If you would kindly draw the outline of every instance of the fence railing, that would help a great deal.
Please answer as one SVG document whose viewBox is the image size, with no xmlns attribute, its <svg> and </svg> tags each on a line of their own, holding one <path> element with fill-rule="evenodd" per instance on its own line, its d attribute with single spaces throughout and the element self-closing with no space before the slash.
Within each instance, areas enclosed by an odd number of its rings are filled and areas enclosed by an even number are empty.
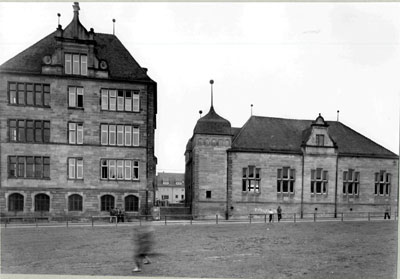
<svg viewBox="0 0 400 279">
<path fill-rule="evenodd" d="M 47 217 L 43 216 L 35 217 L 24 217 L 20 216 L 6 217 L 1 217 L 1 221 L 5 227 L 12 225 L 18 226 L 20 225 L 40 227 L 41 226 L 59 226 L 63 224 L 67 227 L 79 225 L 82 226 L 89 226 L 93 227 L 97 225 L 101 226 L 115 224 L 115 227 L 126 224 L 131 224 L 135 223 L 142 226 L 142 222 L 153 221 L 161 222 L 166 225 L 169 223 L 204 223 L 213 224 L 241 222 L 257 223 L 278 222 L 276 213 L 272 214 L 264 213 L 253 213 L 241 218 L 233 218 L 226 220 L 217 214 L 213 217 L 204 215 L 165 215 L 161 217 L 155 218 L 151 215 L 125 215 L 125 219 L 120 219 L 116 216 L 95 216 L 85 217 L 71 216 Z M 282 213 L 280 221 L 287 222 L 306 222 L 313 221 L 313 222 L 334 220 L 339 221 L 363 220 L 367 221 L 380 220 L 386 219 L 385 212 L 349 212 L 329 213 L 321 213 L 313 212 L 311 213 Z M 390 217 L 395 220 L 398 220 L 398 212 L 394 212 Z"/>
</svg>

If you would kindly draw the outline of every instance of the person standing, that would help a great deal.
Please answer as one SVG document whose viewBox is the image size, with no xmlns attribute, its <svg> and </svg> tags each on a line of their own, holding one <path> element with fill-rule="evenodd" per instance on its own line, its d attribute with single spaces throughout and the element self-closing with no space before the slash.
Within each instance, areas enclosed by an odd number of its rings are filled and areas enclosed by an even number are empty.
<svg viewBox="0 0 400 279">
<path fill-rule="evenodd" d="M 389 206 L 386 206 L 384 217 L 384 219 L 388 218 L 390 221 L 390 210 Z"/>
<path fill-rule="evenodd" d="M 278 222 L 280 222 L 280 221 L 282 217 L 282 210 L 280 206 L 278 206 L 277 211 Z"/>
<path fill-rule="evenodd" d="M 272 209 L 270 209 L 268 210 L 269 216 L 269 222 L 272 222 L 273 217 L 273 213 Z"/>
</svg>

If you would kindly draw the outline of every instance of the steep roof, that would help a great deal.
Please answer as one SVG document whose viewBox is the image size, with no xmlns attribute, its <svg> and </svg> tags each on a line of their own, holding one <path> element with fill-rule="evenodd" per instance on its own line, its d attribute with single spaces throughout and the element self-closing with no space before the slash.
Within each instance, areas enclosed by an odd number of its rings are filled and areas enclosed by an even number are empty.
<svg viewBox="0 0 400 279">
<path fill-rule="evenodd" d="M 109 78 L 121 80 L 152 81 L 145 71 L 136 61 L 115 35 L 98 33 L 94 33 L 95 48 L 94 50 L 98 59 L 107 61 L 109 72 Z M 56 46 L 56 35 L 57 31 L 55 31 L 7 61 L 0 66 L 0 72 L 26 73 L 29 74 L 41 74 L 43 57 L 47 55 L 51 55 L 55 52 Z"/>
<path fill-rule="evenodd" d="M 232 143 L 232 151 L 253 151 L 293 153 L 302 153 L 301 148 L 303 142 L 307 139 L 310 134 L 310 127 L 313 121 L 309 120 L 301 120 L 289 119 L 266 117 L 252 116 L 243 127 Z M 334 121 L 327 121 L 329 134 L 338 146 L 339 155 L 369 156 L 376 157 L 398 158 L 397 155 L 341 123 Z"/>
<path fill-rule="evenodd" d="M 198 120 L 194 129 L 194 134 L 202 134 L 223 135 L 232 135 L 231 126 L 230 122 L 217 114 L 214 109 L 212 105 L 210 109 L 210 110 L 207 115 L 206 115 Z"/>
</svg>

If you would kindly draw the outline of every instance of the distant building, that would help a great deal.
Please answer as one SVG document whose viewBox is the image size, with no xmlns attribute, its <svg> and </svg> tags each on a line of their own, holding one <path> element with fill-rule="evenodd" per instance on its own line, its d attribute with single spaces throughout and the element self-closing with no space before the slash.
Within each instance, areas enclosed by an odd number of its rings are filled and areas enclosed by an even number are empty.
<svg viewBox="0 0 400 279">
<path fill-rule="evenodd" d="M 213 216 L 217 214 L 226 218 L 244 216 L 253 213 L 265 213 L 269 208 L 276 209 L 279 204 L 285 213 L 309 213 L 372 212 L 384 212 L 386 207 L 391 207 L 392 212 L 397 211 L 398 193 L 398 156 L 340 122 L 334 121 L 326 121 L 320 114 L 314 121 L 253 116 L 240 128 L 231 127 L 230 122 L 217 114 L 212 105 L 210 111 L 198 120 L 194 128 L 193 135 L 188 142 L 185 153 L 186 168 L 185 175 L 186 197 L 186 206 L 191 207 L 192 214 Z"/>
<path fill-rule="evenodd" d="M 147 69 L 141 67 L 115 35 L 95 33 L 93 29 L 87 30 L 79 20 L 79 3 L 74 3 L 73 8 L 73 20 L 64 30 L 60 24 L 55 31 L 0 66 L 0 166 L 1 170 L 0 189 L 1 216 L 76 216 L 107 215 L 111 208 L 120 207 L 130 214 L 148 213 L 154 201 L 154 188 L 156 168 L 156 159 L 154 155 L 154 134 L 156 126 L 157 100 L 157 85 L 147 74 Z"/>
<path fill-rule="evenodd" d="M 182 203 L 185 199 L 185 194 L 184 173 L 167 173 L 163 172 L 157 174 L 157 180 L 156 178 L 157 183 L 156 198 L 156 204 L 163 205 L 173 204 L 178 203 Z"/>
</svg>

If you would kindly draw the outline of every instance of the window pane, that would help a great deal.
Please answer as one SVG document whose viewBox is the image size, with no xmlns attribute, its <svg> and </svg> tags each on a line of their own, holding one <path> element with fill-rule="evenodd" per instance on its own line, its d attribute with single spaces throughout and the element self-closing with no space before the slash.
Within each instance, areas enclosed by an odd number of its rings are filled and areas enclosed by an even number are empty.
<svg viewBox="0 0 400 279">
<path fill-rule="evenodd" d="M 81 75 L 87 75 L 87 56 L 85 55 L 81 55 Z"/>
<path fill-rule="evenodd" d="M 247 188 L 246 186 L 247 184 L 246 185 L 247 181 L 248 180 L 244 179 L 242 181 L 242 191 L 247 191 L 246 187 Z"/>
<path fill-rule="evenodd" d="M 249 177 L 252 178 L 254 177 L 254 166 L 249 166 Z"/>
<path fill-rule="evenodd" d="M 108 125 L 101 125 L 101 144 L 104 145 L 108 145 Z"/>
<path fill-rule="evenodd" d="M 322 169 L 318 168 L 317 167 L 316 174 L 316 178 L 317 180 L 321 180 L 322 178 Z"/>
<path fill-rule="evenodd" d="M 242 171 L 242 177 L 245 178 L 247 177 L 247 168 L 243 168 Z"/>
<path fill-rule="evenodd" d="M 71 68 L 72 63 L 71 58 L 71 54 L 65 54 L 65 73 L 67 74 L 71 74 L 71 70 L 72 66 Z"/>
<path fill-rule="evenodd" d="M 78 74 L 80 73 L 80 69 L 79 56 L 78 54 L 74 54 L 73 57 L 73 74 Z"/>
<path fill-rule="evenodd" d="M 124 94 L 123 90 L 118 90 L 117 105 L 117 110 L 120 111 L 124 110 Z"/>
<path fill-rule="evenodd" d="M 49 121 L 45 121 L 44 124 L 44 136 L 43 134 L 44 138 L 44 142 L 50 142 L 50 123 Z"/>
<path fill-rule="evenodd" d="M 18 177 L 25 177 L 25 157 L 18 157 Z"/>
<path fill-rule="evenodd" d="M 106 160 L 101 160 L 101 178 L 106 179 L 108 178 L 108 161 Z"/>
<path fill-rule="evenodd" d="M 138 179 L 139 177 L 139 165 L 138 161 L 133 161 L 133 179 Z"/>
<path fill-rule="evenodd" d="M 132 109 L 132 96 L 131 98 L 132 94 L 129 90 L 125 92 L 125 111 L 131 111 Z"/>
<path fill-rule="evenodd" d="M 26 176 L 27 178 L 31 178 L 34 177 L 34 157 L 27 157 L 26 160 Z"/>
<path fill-rule="evenodd" d="M 102 109 L 104 110 L 108 110 L 108 90 L 102 89 L 101 92 L 102 100 L 101 98 Z"/>
<path fill-rule="evenodd" d="M 133 127 L 129 126 L 125 126 L 125 145 L 127 146 L 131 146 L 131 128 Z"/>
<path fill-rule="evenodd" d="M 315 170 L 311 170 L 311 180 L 315 180 Z"/>
<path fill-rule="evenodd" d="M 70 179 L 74 179 L 75 177 L 75 160 L 74 158 L 70 158 L 69 161 L 69 177 Z"/>
<path fill-rule="evenodd" d="M 114 125 L 109 125 L 109 144 L 111 145 L 115 145 L 116 137 L 116 126 Z"/>
<path fill-rule="evenodd" d="M 130 160 L 126 160 L 125 163 L 125 178 L 126 180 L 130 180 L 132 178 L 131 175 L 131 162 Z"/>
<path fill-rule="evenodd" d="M 133 138 L 132 137 L 133 144 L 132 142 L 133 146 L 139 146 L 139 128 L 137 127 L 133 127 L 133 136 L 132 134 Z"/>
<path fill-rule="evenodd" d="M 69 143 L 71 144 L 75 144 L 76 142 L 76 123 L 69 123 Z"/>
<path fill-rule="evenodd" d="M 77 177 L 78 179 L 82 179 L 83 177 L 83 161 L 84 160 L 81 159 L 77 160 Z"/>
<path fill-rule="evenodd" d="M 37 106 L 41 106 L 43 105 L 42 98 L 42 85 L 40 84 L 35 84 L 35 103 Z"/>
<path fill-rule="evenodd" d="M 75 107 L 76 105 L 76 88 L 74 87 L 69 87 L 69 107 Z"/>
<path fill-rule="evenodd" d="M 44 157 L 43 160 L 43 177 L 48 178 L 50 178 L 50 158 L 48 157 Z"/>
<path fill-rule="evenodd" d="M 117 110 L 116 109 L 116 90 L 110 90 L 109 93 L 110 98 L 109 99 L 109 104 L 110 108 L 109 109 L 113 111 Z"/>
<path fill-rule="evenodd" d="M 136 112 L 138 112 L 140 110 L 139 99 L 139 92 L 134 92 L 133 96 L 132 97 L 133 101 L 133 105 L 132 110 Z"/>
<path fill-rule="evenodd" d="M 18 123 L 18 141 L 20 142 L 24 142 L 26 141 L 25 136 L 25 121 L 23 120 L 19 120 Z"/>
<path fill-rule="evenodd" d="M 79 87 L 77 89 L 77 107 L 82 108 L 83 108 L 83 97 L 84 91 L 83 93 L 83 88 Z"/>
<path fill-rule="evenodd" d="M 8 169 L 9 177 L 15 177 L 17 176 L 16 172 L 17 164 L 16 166 L 17 158 L 14 156 L 10 156 L 9 158 L 9 162 Z"/>
<path fill-rule="evenodd" d="M 41 178 L 42 176 L 42 158 L 40 157 L 35 157 L 35 177 L 37 178 Z"/>
<path fill-rule="evenodd" d="M 25 84 L 21 83 L 19 83 L 18 86 L 18 104 L 20 104 L 24 105 L 25 103 Z"/>
<path fill-rule="evenodd" d="M 77 124 L 77 144 L 83 144 L 83 124 Z"/>
<path fill-rule="evenodd" d="M 124 171 L 124 161 L 122 160 L 117 160 L 117 179 L 123 179 L 124 177 L 123 173 Z"/>
<path fill-rule="evenodd" d="M 34 105 L 34 97 L 33 84 L 27 84 L 26 87 L 27 85 L 27 90 L 26 94 L 27 98 L 26 103 L 28 105 Z"/>
<path fill-rule="evenodd" d="M 289 170 L 289 168 L 288 167 L 284 167 L 283 170 L 283 178 L 286 179 L 288 178 Z"/>
<path fill-rule="evenodd" d="M 116 161 L 114 160 L 109 160 L 109 179 L 116 179 Z"/>
<path fill-rule="evenodd" d="M 124 126 L 122 125 L 118 125 L 117 128 L 117 145 L 121 146 L 122 145 L 124 144 L 123 139 L 124 141 Z"/>
</svg>

